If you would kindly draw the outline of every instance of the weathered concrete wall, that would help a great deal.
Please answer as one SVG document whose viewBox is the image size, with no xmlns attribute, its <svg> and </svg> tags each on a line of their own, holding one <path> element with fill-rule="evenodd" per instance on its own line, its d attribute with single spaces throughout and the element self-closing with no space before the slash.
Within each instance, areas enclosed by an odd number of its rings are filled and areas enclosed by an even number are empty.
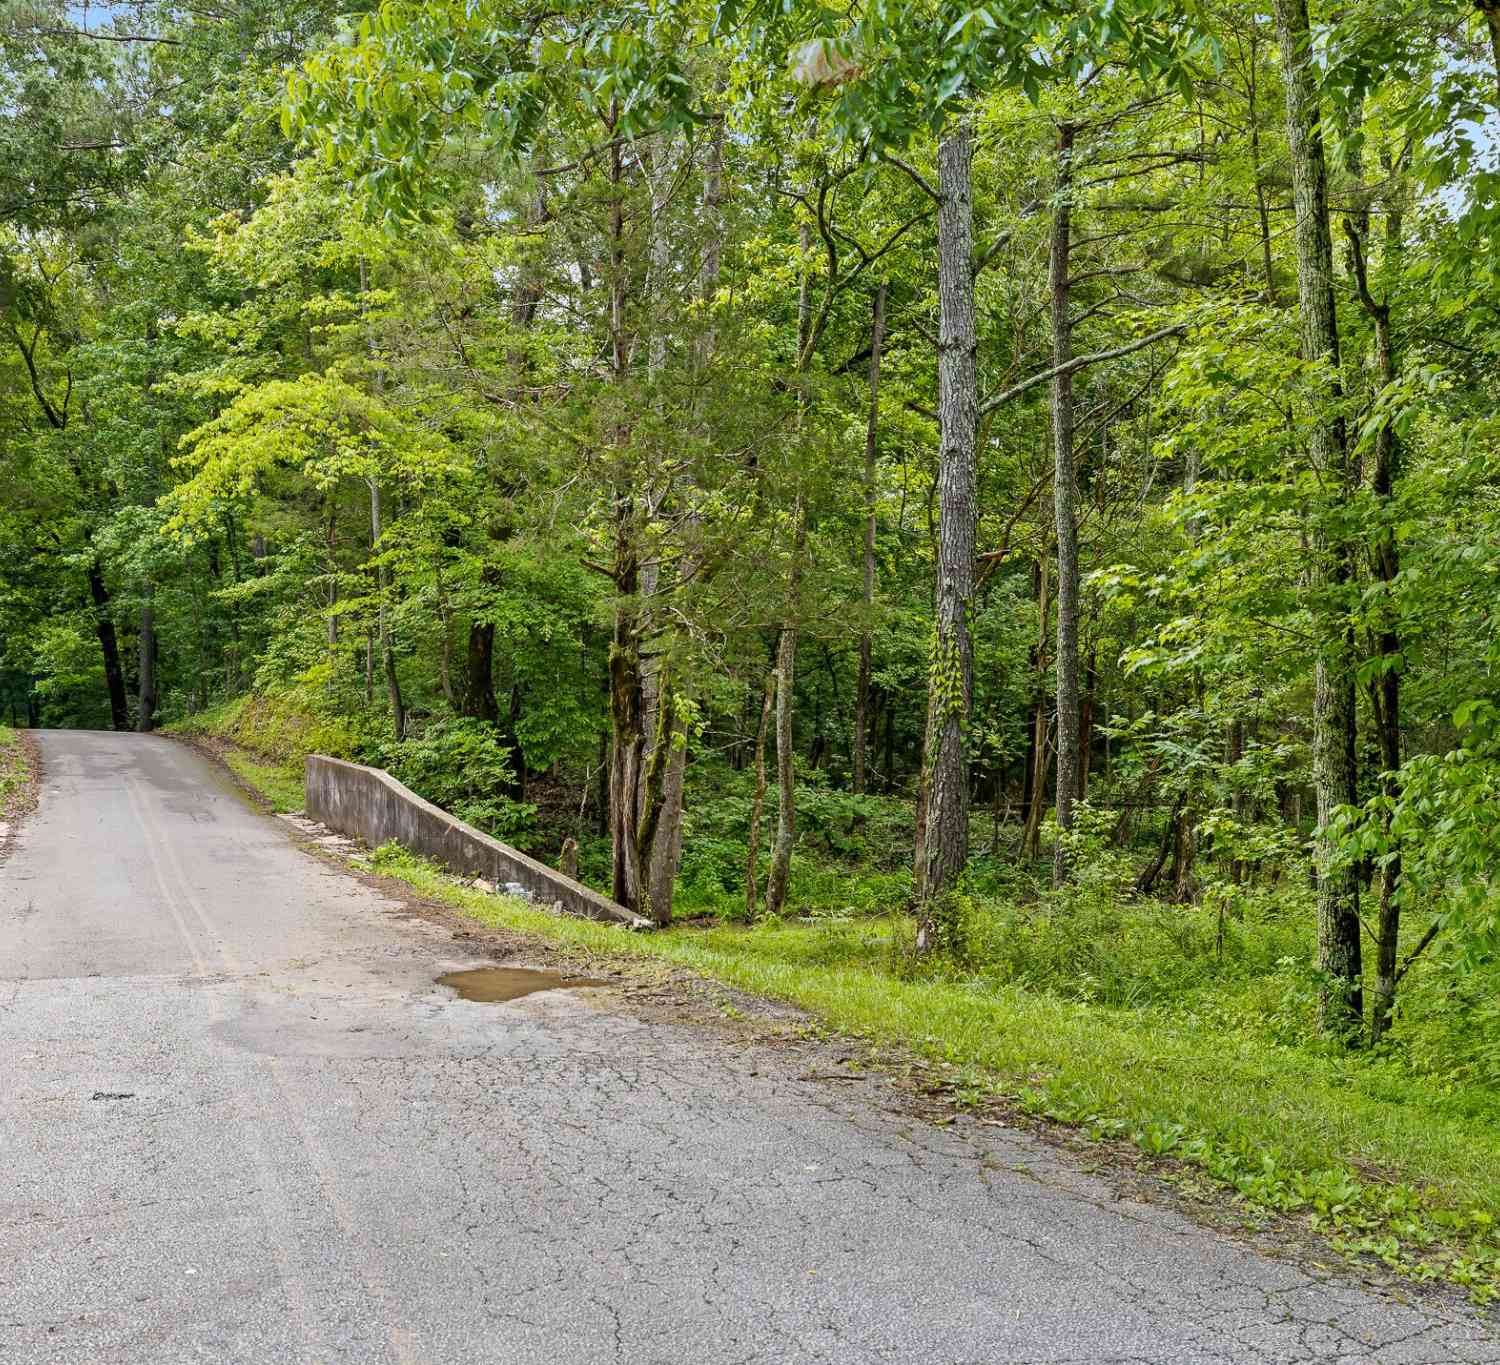
<svg viewBox="0 0 1500 1365">
<path fill-rule="evenodd" d="M 320 755 L 309 755 L 305 766 L 305 804 L 307 814 L 336 831 L 360 838 L 372 848 L 393 840 L 410 850 L 430 858 L 460 875 L 479 875 L 497 884 L 519 883 L 543 906 L 559 905 L 563 912 L 595 920 L 619 922 L 634 928 L 651 928 L 650 923 L 587 887 L 470 826 L 416 795 L 384 771 Z"/>
</svg>

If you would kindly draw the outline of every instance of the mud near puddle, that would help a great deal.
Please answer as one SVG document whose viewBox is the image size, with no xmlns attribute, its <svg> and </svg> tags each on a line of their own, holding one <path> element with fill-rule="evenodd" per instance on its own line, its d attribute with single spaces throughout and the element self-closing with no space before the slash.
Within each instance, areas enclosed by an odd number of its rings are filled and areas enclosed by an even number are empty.
<svg viewBox="0 0 1500 1365">
<path fill-rule="evenodd" d="M 534 993 L 556 989 L 595 988 L 612 984 L 609 980 L 567 975 L 560 972 L 546 969 L 496 966 L 450 972 L 437 977 L 437 983 L 455 991 L 460 998 L 479 1003 L 501 1003 L 514 1000 Z"/>
</svg>

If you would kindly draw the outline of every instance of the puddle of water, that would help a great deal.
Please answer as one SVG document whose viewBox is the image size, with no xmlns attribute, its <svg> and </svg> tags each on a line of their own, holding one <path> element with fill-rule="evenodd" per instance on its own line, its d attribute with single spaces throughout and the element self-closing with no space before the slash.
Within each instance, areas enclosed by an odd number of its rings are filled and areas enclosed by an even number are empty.
<svg viewBox="0 0 1500 1365">
<path fill-rule="evenodd" d="M 476 1002 L 495 1003 L 514 1000 L 533 993 L 562 988 L 586 988 L 612 985 L 608 980 L 580 977 L 571 977 L 552 970 L 512 967 L 487 967 L 446 973 L 436 979 L 439 984 L 451 988 L 463 999 Z"/>
</svg>

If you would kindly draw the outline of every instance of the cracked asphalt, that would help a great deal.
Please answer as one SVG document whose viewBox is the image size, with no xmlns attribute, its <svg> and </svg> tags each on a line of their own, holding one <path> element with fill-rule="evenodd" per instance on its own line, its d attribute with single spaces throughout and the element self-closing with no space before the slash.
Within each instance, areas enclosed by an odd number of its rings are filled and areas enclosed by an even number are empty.
<svg viewBox="0 0 1500 1365">
<path fill-rule="evenodd" d="M 1497 1339 L 1467 1309 L 1426 1297 L 1400 1303 L 1338 1272 L 1312 1273 L 1130 1198 L 1031 1137 L 1005 1129 L 945 1131 L 882 1107 L 872 1086 L 808 1081 L 794 1057 L 644 1014 L 619 990 L 545 992 L 503 1005 L 460 1002 L 435 977 L 487 961 L 450 932 L 299 846 L 283 823 L 253 810 L 209 761 L 162 738 L 44 731 L 42 799 L 0 872 L 0 1362 L 609 1362 L 715 1365 L 737 1362 L 1426 1362 L 1500 1361 Z"/>
</svg>

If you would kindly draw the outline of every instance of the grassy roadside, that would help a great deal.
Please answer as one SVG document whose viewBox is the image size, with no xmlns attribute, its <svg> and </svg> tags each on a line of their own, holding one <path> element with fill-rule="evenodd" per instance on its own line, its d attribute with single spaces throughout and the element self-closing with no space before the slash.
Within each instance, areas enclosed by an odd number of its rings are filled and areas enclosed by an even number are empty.
<svg viewBox="0 0 1500 1365">
<path fill-rule="evenodd" d="M 19 817 L 29 797 L 33 774 L 27 747 L 20 734 L 12 728 L 0 724 L 0 823 Z"/>
<path fill-rule="evenodd" d="M 277 708 L 254 696 L 243 696 L 165 726 L 163 732 L 205 745 L 247 784 L 263 795 L 278 814 L 302 809 L 304 761 L 306 754 L 317 751 L 341 756 L 347 748 L 347 739 L 334 725 L 310 723 L 302 714 L 286 708 Z"/>
<path fill-rule="evenodd" d="M 681 928 L 644 937 L 611 926 L 556 917 L 518 902 L 473 891 L 431 866 L 390 845 L 375 854 L 379 870 L 489 926 L 518 931 L 620 960 L 667 962 L 749 992 L 801 1006 L 833 1030 L 902 1046 L 950 1065 L 954 1100 L 975 1105 L 998 1104 L 1071 1127 L 1092 1140 L 1130 1142 L 1166 1173 L 1229 1191 L 1247 1210 L 1286 1215 L 1304 1222 L 1344 1255 L 1374 1257 L 1402 1275 L 1460 1285 L 1481 1303 L 1500 1295 L 1500 1134 L 1492 1124 L 1456 1110 L 1440 1087 L 1339 1054 L 1279 1046 L 1199 1022 L 1068 1001 L 1013 985 L 914 976 L 891 944 L 904 927 L 890 919 Z M 228 748 L 224 760 L 279 808 L 297 803 L 286 767 Z"/>
</svg>

